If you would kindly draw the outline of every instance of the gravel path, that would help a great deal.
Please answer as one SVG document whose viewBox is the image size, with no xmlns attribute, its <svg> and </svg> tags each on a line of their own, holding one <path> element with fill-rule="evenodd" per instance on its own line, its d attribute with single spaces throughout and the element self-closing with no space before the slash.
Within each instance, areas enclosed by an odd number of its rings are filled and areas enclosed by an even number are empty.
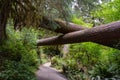
<svg viewBox="0 0 120 80">
<path fill-rule="evenodd" d="M 49 62 L 45 64 L 44 64 L 41 66 L 40 66 L 38 71 L 36 72 L 37 80 L 67 80 L 65 76 L 61 74 L 55 69 L 50 67 L 51 63 Z"/>
</svg>

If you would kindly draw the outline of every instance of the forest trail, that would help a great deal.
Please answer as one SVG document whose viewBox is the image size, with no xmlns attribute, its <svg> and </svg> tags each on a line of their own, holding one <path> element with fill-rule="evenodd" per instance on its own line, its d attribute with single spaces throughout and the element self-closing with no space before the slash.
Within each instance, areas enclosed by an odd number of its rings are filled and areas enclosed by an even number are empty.
<svg viewBox="0 0 120 80">
<path fill-rule="evenodd" d="M 37 80 L 67 80 L 65 76 L 60 73 L 59 71 L 54 68 L 50 67 L 51 63 L 52 62 L 47 62 L 49 63 L 46 63 L 39 67 L 39 70 L 36 72 Z"/>
</svg>

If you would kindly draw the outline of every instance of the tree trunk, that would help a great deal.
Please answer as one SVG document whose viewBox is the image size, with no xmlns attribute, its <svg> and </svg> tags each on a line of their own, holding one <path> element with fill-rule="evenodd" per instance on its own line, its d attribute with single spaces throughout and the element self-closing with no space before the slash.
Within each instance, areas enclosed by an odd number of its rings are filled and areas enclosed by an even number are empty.
<svg viewBox="0 0 120 80">
<path fill-rule="evenodd" d="M 6 38 L 6 26 L 9 15 L 10 10 L 11 0 L 7 0 L 3 1 L 3 5 L 2 3 L 0 10 L 1 8 L 0 13 L 0 40 L 2 40 Z"/>
<path fill-rule="evenodd" d="M 81 30 L 87 29 L 89 28 L 85 27 L 72 23 L 64 21 L 57 19 L 53 20 L 53 21 L 46 17 L 43 17 L 42 21 L 39 27 L 50 30 L 55 32 L 60 33 L 66 34 L 67 33 L 76 31 Z M 50 24 L 52 24 L 53 23 L 57 25 L 57 28 L 53 29 L 55 28 L 52 28 Z"/>
<path fill-rule="evenodd" d="M 88 29 L 90 28 L 85 27 L 72 23 L 60 20 L 57 19 L 53 21 L 56 22 L 59 26 L 60 27 L 54 30 L 52 28 L 49 24 L 52 22 L 49 18 L 45 17 L 43 17 L 43 22 L 41 26 L 40 27 L 53 31 L 58 33 L 62 33 L 65 34 L 71 32 L 83 30 Z M 116 40 L 112 40 L 104 41 L 100 40 L 102 41 L 96 42 L 95 43 L 101 44 L 106 46 L 113 47 L 113 43 L 114 44 L 118 43 L 118 39 L 116 42 Z"/>
<path fill-rule="evenodd" d="M 65 44 L 72 43 L 87 42 L 91 42 L 104 43 L 108 46 L 116 48 L 120 49 L 119 48 L 119 44 L 117 48 L 115 45 L 117 45 L 119 43 L 120 35 L 119 36 L 120 32 L 120 21 L 118 21 L 116 22 L 104 25 L 98 27 L 90 28 L 92 29 L 87 29 L 85 30 L 72 32 L 61 36 L 57 36 L 50 38 L 38 40 L 38 44 L 39 46 L 46 45 L 52 45 Z"/>
<path fill-rule="evenodd" d="M 69 49 L 70 45 L 69 44 L 65 44 L 64 46 L 63 44 L 62 54 L 63 52 L 63 57 L 65 58 L 69 52 Z"/>
<path fill-rule="evenodd" d="M 5 29 L 6 25 L 7 21 L 6 23 L 7 18 L 6 20 L 2 14 L 0 14 L 0 40 L 2 40 L 6 38 L 6 30 Z"/>
</svg>

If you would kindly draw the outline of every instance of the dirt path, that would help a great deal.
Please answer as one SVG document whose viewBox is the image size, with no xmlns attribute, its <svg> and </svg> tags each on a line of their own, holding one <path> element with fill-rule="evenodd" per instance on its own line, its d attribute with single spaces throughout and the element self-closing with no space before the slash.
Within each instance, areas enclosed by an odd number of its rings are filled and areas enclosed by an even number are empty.
<svg viewBox="0 0 120 80">
<path fill-rule="evenodd" d="M 55 69 L 50 67 L 51 63 L 49 62 L 45 64 L 44 64 L 41 66 L 40 67 L 38 71 L 36 72 L 37 80 L 67 80 L 65 76 L 61 74 Z"/>
</svg>

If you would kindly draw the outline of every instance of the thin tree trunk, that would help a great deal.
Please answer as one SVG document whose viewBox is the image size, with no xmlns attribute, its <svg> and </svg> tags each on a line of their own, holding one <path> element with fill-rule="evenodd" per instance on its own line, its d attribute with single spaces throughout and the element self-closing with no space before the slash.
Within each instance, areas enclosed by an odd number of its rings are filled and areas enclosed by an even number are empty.
<svg viewBox="0 0 120 80">
<path fill-rule="evenodd" d="M 63 57 L 65 58 L 69 52 L 69 49 L 70 45 L 69 44 L 65 44 L 64 46 L 63 44 L 62 54 L 63 52 Z"/>
<path fill-rule="evenodd" d="M 119 33 L 120 35 L 120 21 L 119 21 L 105 25 L 99 26 L 100 27 L 95 27 L 93 28 L 80 31 L 77 31 L 66 34 L 61 36 L 57 36 L 45 39 L 38 40 L 38 44 L 39 46 L 46 45 L 52 45 L 65 44 L 72 43 L 87 42 L 95 42 L 100 43 L 102 42 L 106 44 L 108 46 L 117 48 L 116 47 L 116 46 L 119 41 L 120 37 Z M 112 42 L 112 46 L 111 44 Z"/>
</svg>

